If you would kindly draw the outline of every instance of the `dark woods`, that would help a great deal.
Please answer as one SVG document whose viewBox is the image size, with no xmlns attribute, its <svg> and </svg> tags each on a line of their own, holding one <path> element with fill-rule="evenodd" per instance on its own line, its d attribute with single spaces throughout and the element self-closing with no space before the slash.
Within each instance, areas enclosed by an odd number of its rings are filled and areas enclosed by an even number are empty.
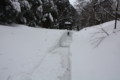
<svg viewBox="0 0 120 80">
<path fill-rule="evenodd" d="M 75 16 L 77 13 L 77 12 L 74 8 L 69 2 L 68 0 L 0 0 L 0 24 L 9 24 L 13 23 L 22 24 L 28 25 L 33 27 L 40 26 L 44 27 L 45 28 L 53 28 L 64 29 L 65 27 L 65 22 L 70 22 L 72 26 L 75 26 L 76 25 L 76 21 Z"/>
<path fill-rule="evenodd" d="M 74 29 L 79 30 L 85 27 L 91 26 L 99 24 L 116 19 L 117 21 L 120 17 L 120 5 L 117 9 L 116 7 L 116 4 L 118 3 L 119 6 L 119 3 L 116 1 L 120 1 L 118 0 L 77 0 L 75 7 L 75 9 L 69 2 L 69 0 L 0 0 L 0 24 L 10 24 L 12 23 L 23 24 L 34 27 L 41 27 L 48 28 L 53 29 L 51 28 L 58 29 L 67 29 L 72 30 Z M 116 11 L 117 10 L 117 13 Z"/>
<path fill-rule="evenodd" d="M 79 22 L 80 28 L 82 28 L 86 27 L 100 24 L 106 22 L 113 20 L 115 20 L 116 18 L 116 10 L 117 4 L 116 6 L 117 2 L 119 6 L 119 2 L 118 1 L 120 0 L 88 0 L 90 1 L 82 0 L 77 0 L 76 7 L 80 15 L 79 20 L 80 20 Z M 118 6 L 117 18 L 118 20 L 120 17 L 120 13 L 119 15 L 120 11 L 120 9 Z"/>
</svg>

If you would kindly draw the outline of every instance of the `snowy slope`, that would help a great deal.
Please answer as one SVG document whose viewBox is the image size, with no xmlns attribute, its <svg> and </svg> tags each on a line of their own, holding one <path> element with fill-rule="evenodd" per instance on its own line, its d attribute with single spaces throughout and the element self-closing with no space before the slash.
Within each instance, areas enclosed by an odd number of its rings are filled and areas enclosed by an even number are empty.
<svg viewBox="0 0 120 80">
<path fill-rule="evenodd" d="M 72 64 L 72 80 L 120 80 L 120 22 L 118 22 L 117 29 L 118 30 L 113 31 L 114 21 L 112 21 L 100 25 L 87 28 L 75 33 L 73 39 L 72 46 L 71 44 L 71 48 L 72 58 L 71 56 Z M 107 32 L 108 34 L 105 33 Z"/>
<path fill-rule="evenodd" d="M 120 22 L 118 22 L 118 25 L 117 30 L 113 30 L 114 22 L 115 21 L 111 21 L 103 24 L 87 28 L 84 29 L 78 32 L 70 32 L 69 36 L 66 34 L 68 34 L 66 30 L 53 30 L 36 28 L 32 28 L 22 25 L 6 26 L 0 25 L 0 80 L 71 80 L 71 74 L 72 76 L 72 80 L 120 80 L 120 26 Z M 70 61 L 70 53 L 72 54 L 71 59 Z M 71 71 L 72 68 L 72 73 Z"/>
<path fill-rule="evenodd" d="M 59 46 L 59 41 L 62 36 L 66 31 L 54 30 L 50 30 L 35 28 L 31 28 L 26 26 L 20 25 L 14 25 L 14 27 L 10 26 L 4 26 L 0 25 L 0 80 L 60 80 L 58 79 L 64 74 L 67 67 L 61 67 L 62 64 L 60 63 L 65 59 L 60 57 L 63 56 L 66 58 L 63 53 L 67 52 L 66 53 L 65 55 L 68 54 L 67 51 L 69 49 L 65 49 L 59 48 L 55 50 L 53 50 Z M 60 53 L 63 54 L 63 55 L 58 54 Z M 66 65 L 66 63 L 62 65 Z M 62 52 L 59 52 L 60 51 Z"/>
</svg>

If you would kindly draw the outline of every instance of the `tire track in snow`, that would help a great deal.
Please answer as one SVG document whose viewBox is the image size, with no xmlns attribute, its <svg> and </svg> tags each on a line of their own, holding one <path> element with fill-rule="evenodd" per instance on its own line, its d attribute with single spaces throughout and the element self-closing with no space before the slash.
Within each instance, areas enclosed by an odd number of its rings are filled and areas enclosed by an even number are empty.
<svg viewBox="0 0 120 80">
<path fill-rule="evenodd" d="M 59 77 L 58 75 L 58 80 L 71 80 L 71 70 L 70 55 L 69 49 L 72 39 L 72 32 L 68 31 L 67 31 L 64 33 L 63 34 L 57 44 L 50 50 L 48 51 L 50 52 L 46 53 L 42 60 L 33 71 L 32 74 L 36 71 L 38 70 L 38 69 L 42 64 L 43 63 L 44 65 L 44 62 L 46 59 L 48 55 L 54 56 L 54 54 L 56 54 L 60 56 L 61 58 L 61 63 L 60 63 L 62 68 L 64 69 L 62 70 L 63 72 Z"/>
<path fill-rule="evenodd" d="M 69 49 L 72 39 L 72 33 L 73 32 L 67 31 L 64 33 L 63 34 L 57 44 L 47 53 L 43 56 L 42 61 L 41 59 L 37 65 L 35 65 L 35 67 L 31 70 L 30 71 L 30 72 L 18 74 L 18 75 L 14 77 L 9 79 L 10 80 L 33 80 L 34 78 L 35 76 L 36 78 L 36 73 L 38 76 L 38 71 L 42 72 L 40 70 L 42 65 L 43 67 L 44 63 L 45 63 L 50 59 L 46 59 L 50 57 L 48 56 L 52 57 L 50 56 L 56 56 L 54 55 L 60 56 L 60 60 L 61 58 L 60 63 L 62 69 L 62 73 L 60 70 L 60 74 L 62 74 L 58 76 L 57 74 L 57 78 L 59 78 L 55 80 L 71 80 L 71 70 L 70 66 L 71 68 L 70 60 L 70 56 Z M 69 34 L 67 33 L 69 32 Z M 58 70 L 57 72 L 59 72 Z"/>
<path fill-rule="evenodd" d="M 59 54 L 61 57 L 62 62 L 61 60 L 62 69 L 63 67 L 64 69 L 63 75 L 59 76 L 59 80 L 71 80 L 71 68 L 70 55 L 69 48 L 72 41 L 72 32 L 68 31 L 66 31 L 60 39 L 59 42 L 59 47 L 58 47 L 52 51 L 52 53 L 57 54 Z"/>
</svg>

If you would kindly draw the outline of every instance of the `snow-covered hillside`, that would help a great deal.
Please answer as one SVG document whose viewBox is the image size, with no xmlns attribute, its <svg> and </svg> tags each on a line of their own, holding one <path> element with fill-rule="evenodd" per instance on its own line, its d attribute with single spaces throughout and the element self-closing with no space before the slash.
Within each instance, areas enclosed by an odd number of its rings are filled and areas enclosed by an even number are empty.
<svg viewBox="0 0 120 80">
<path fill-rule="evenodd" d="M 112 21 L 100 25 L 87 28 L 82 30 L 77 33 L 75 33 L 73 38 L 73 42 L 71 46 L 71 50 L 72 56 L 71 60 L 72 62 L 72 80 L 120 80 L 120 22 L 118 22 L 117 30 L 114 31 L 113 29 L 114 27 L 114 21 Z"/>
<path fill-rule="evenodd" d="M 60 45 L 59 42 L 63 42 L 59 40 L 66 31 L 55 30 L 51 30 L 36 28 L 31 28 L 26 26 L 20 25 L 8 26 L 4 26 L 0 25 L 0 80 L 49 80 L 58 80 L 64 76 L 65 71 L 68 66 L 66 66 L 67 62 L 65 62 L 67 56 L 65 56 L 66 55 L 68 54 L 67 48 L 65 49 L 60 48 L 59 45 Z M 66 51 L 66 54 L 64 55 L 63 53 L 65 53 Z M 60 50 L 61 52 L 59 52 Z M 60 54 L 58 53 L 62 53 Z M 62 57 L 64 58 L 61 58 Z"/>
</svg>

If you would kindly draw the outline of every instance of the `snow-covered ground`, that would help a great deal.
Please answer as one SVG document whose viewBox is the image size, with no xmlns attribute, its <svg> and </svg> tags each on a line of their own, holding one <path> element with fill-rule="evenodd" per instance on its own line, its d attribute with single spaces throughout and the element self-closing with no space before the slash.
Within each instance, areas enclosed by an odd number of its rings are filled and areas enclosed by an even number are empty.
<svg viewBox="0 0 120 80">
<path fill-rule="evenodd" d="M 114 24 L 114 20 L 109 22 L 96 26 L 85 28 L 78 32 L 70 32 L 68 35 L 68 31 L 64 30 L 53 30 L 37 28 L 33 28 L 22 25 L 18 25 L 6 26 L 0 25 L 0 80 L 120 80 L 120 26 L 120 22 L 118 22 L 117 30 L 113 29 Z"/>
<path fill-rule="evenodd" d="M 72 65 L 72 80 L 120 80 L 120 22 L 118 22 L 117 30 L 114 30 L 114 21 L 110 21 L 112 22 L 109 22 L 99 25 L 83 29 L 80 31 L 75 33 L 73 39 L 71 47 L 72 59 L 71 57 Z"/>
<path fill-rule="evenodd" d="M 51 30 L 36 28 L 31 28 L 26 26 L 20 25 L 8 26 L 4 26 L 0 25 L 0 80 L 64 80 L 70 78 L 70 71 L 66 72 L 69 67 L 68 68 L 69 64 L 68 59 L 67 59 L 69 55 L 68 50 L 69 45 L 68 44 L 64 44 L 64 39 L 62 39 L 67 33 L 66 34 L 66 30 Z M 65 47 L 65 48 L 62 47 L 66 46 Z"/>
</svg>

